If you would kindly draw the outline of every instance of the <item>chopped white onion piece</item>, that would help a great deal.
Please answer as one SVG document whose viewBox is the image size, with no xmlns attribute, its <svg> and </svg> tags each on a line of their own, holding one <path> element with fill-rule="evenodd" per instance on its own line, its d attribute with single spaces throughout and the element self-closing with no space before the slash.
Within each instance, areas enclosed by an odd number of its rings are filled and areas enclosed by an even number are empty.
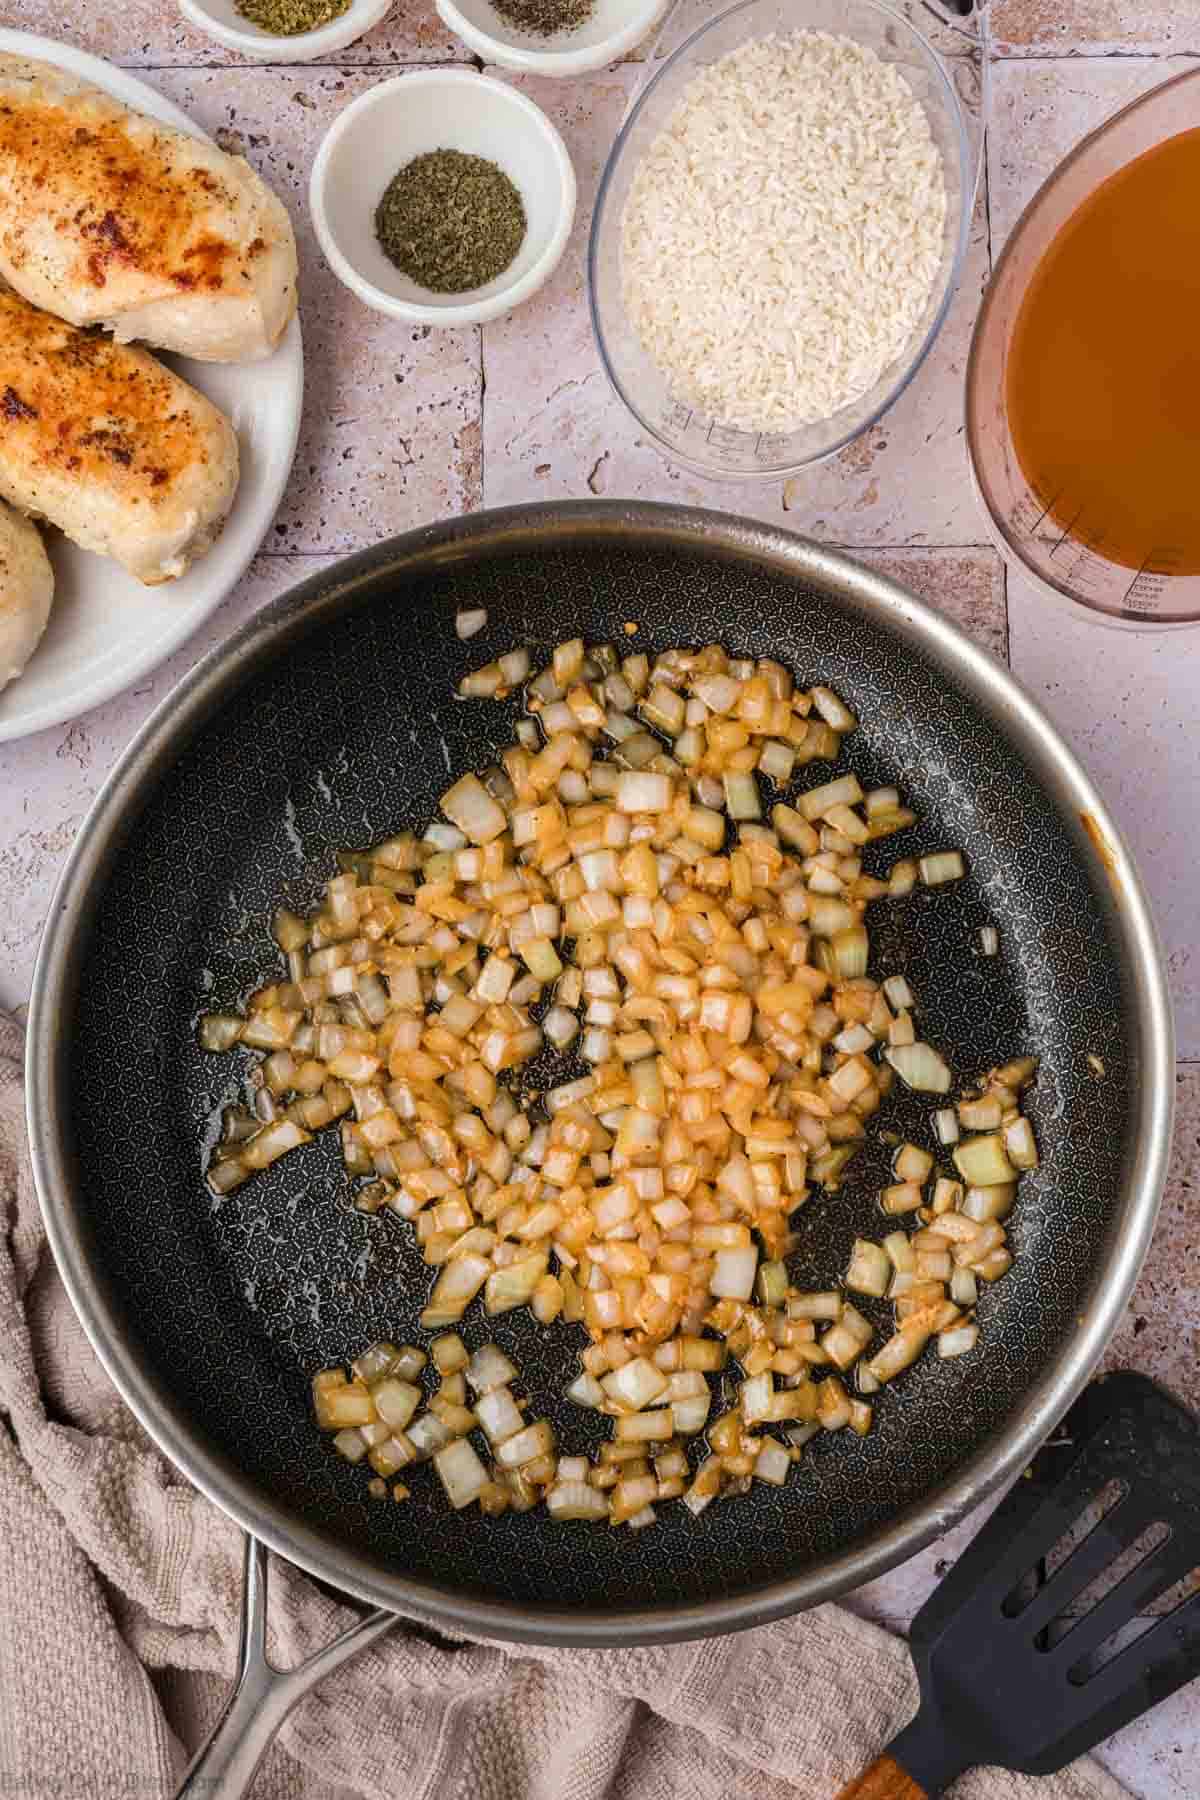
<svg viewBox="0 0 1200 1800">
<path fill-rule="evenodd" d="M 937 1351 L 940 1358 L 947 1359 L 959 1357 L 974 1349 L 979 1339 L 979 1326 L 973 1322 L 942 1331 L 937 1337 Z"/>
<path fill-rule="evenodd" d="M 411 1383 L 389 1376 L 372 1387 L 372 1397 L 378 1417 L 394 1430 L 405 1430 L 421 1402 L 421 1390 Z"/>
<path fill-rule="evenodd" d="M 560 1480 L 550 1490 L 547 1496 L 547 1509 L 551 1517 L 560 1520 L 578 1520 L 601 1521 L 609 1516 L 609 1500 L 605 1493 L 583 1480 Z"/>
<path fill-rule="evenodd" d="M 1004 1138 L 993 1133 L 970 1138 L 960 1143 L 954 1150 L 954 1160 L 959 1173 L 966 1182 L 977 1187 L 1009 1183 L 1014 1179 L 1016 1171 L 1006 1151 Z"/>
<path fill-rule="evenodd" d="M 502 809 L 475 775 L 467 774 L 452 786 L 442 797 L 440 805 L 447 816 L 472 843 L 484 844 L 499 836 L 506 829 L 507 819 Z"/>
<path fill-rule="evenodd" d="M 506 1386 L 517 1377 L 518 1372 L 515 1366 L 495 1344 L 489 1343 L 484 1345 L 472 1355 L 466 1369 L 467 1381 L 478 1394 L 484 1395 L 502 1386 Z"/>
<path fill-rule="evenodd" d="M 368 1445 L 360 1430 L 353 1428 L 346 1428 L 337 1432 L 332 1439 L 333 1444 L 338 1453 L 348 1461 L 355 1464 L 367 1456 Z"/>
<path fill-rule="evenodd" d="M 475 1411 L 481 1426 L 490 1443 L 494 1446 L 501 1444 L 524 1428 L 524 1418 L 507 1385 L 490 1389 L 479 1397 L 475 1404 Z"/>
<path fill-rule="evenodd" d="M 740 1401 L 743 1419 L 749 1427 L 770 1419 L 774 1394 L 773 1378 L 770 1371 L 765 1371 L 743 1382 L 740 1392 Z"/>
<path fill-rule="evenodd" d="M 933 1114 L 934 1126 L 939 1142 L 944 1145 L 949 1146 L 958 1142 L 960 1134 L 958 1117 L 954 1107 L 941 1108 Z"/>
<path fill-rule="evenodd" d="M 1023 1171 L 1036 1169 L 1039 1165 L 1039 1155 L 1032 1127 L 1028 1119 L 1021 1116 L 1005 1128 L 1004 1139 L 1006 1153 L 1014 1168 Z"/>
<path fill-rule="evenodd" d="M 861 1239 L 855 1239 L 850 1262 L 845 1279 L 846 1286 L 852 1290 L 876 1297 L 882 1297 L 886 1294 L 892 1273 L 892 1263 L 888 1254 L 881 1245 Z"/>
<path fill-rule="evenodd" d="M 855 775 L 847 775 L 811 790 L 799 796 L 798 809 L 804 819 L 811 822 L 825 816 L 831 807 L 856 804 L 864 796 L 861 787 Z"/>
<path fill-rule="evenodd" d="M 669 777 L 640 770 L 621 772 L 615 798 L 617 807 L 622 813 L 633 814 L 663 812 L 670 807 L 673 795 L 673 784 Z"/>
<path fill-rule="evenodd" d="M 577 1405 L 595 1409 L 602 1406 L 605 1396 L 604 1391 L 599 1381 L 585 1371 L 578 1376 L 565 1390 L 565 1397 Z"/>
<path fill-rule="evenodd" d="M 752 774 L 744 772 L 726 773 L 723 779 L 726 810 L 734 821 L 757 820 L 761 818 L 761 807 L 757 785 Z"/>
<path fill-rule="evenodd" d="M 467 1439 L 458 1439 L 435 1453 L 433 1457 L 434 1466 L 452 1506 L 459 1510 L 475 1501 L 489 1481 L 488 1471 Z"/>
<path fill-rule="evenodd" d="M 902 975 L 892 975 L 883 982 L 883 991 L 891 1007 L 897 1011 L 912 1011 L 915 1007 L 915 998 L 907 981 Z"/>
<path fill-rule="evenodd" d="M 968 1268 L 956 1266 L 951 1278 L 949 1290 L 951 1300 L 961 1307 L 975 1306 L 978 1298 L 978 1289 L 975 1274 Z"/>
<path fill-rule="evenodd" d="M 739 1300 L 749 1300 L 753 1292 L 759 1252 L 755 1246 L 741 1248 L 721 1249 L 715 1253 L 713 1272 L 709 1281 L 709 1289 L 715 1296 Z"/>
<path fill-rule="evenodd" d="M 671 1409 L 675 1433 L 682 1436 L 694 1435 L 703 1430 L 709 1416 L 711 1401 L 707 1389 L 704 1394 L 672 1401 Z"/>
<path fill-rule="evenodd" d="M 474 636 L 486 626 L 488 618 L 486 609 L 476 608 L 474 609 L 462 609 L 457 613 L 455 623 L 456 633 L 461 640 L 467 640 Z"/>
<path fill-rule="evenodd" d="M 883 1247 L 897 1273 L 910 1273 L 915 1267 L 915 1255 L 908 1234 L 900 1229 L 889 1234 L 883 1241 Z"/>
<path fill-rule="evenodd" d="M 540 1420 L 529 1425 L 498 1447 L 496 1460 L 499 1466 L 508 1469 L 519 1468 L 524 1464 L 553 1453 L 554 1445 L 553 1431 L 548 1421 Z"/>
<path fill-rule="evenodd" d="M 950 1068 L 939 1054 L 929 1044 L 913 1043 L 906 1045 L 892 1045 L 885 1053 L 887 1060 L 909 1088 L 919 1092 L 945 1093 L 949 1091 L 952 1080 Z"/>
<path fill-rule="evenodd" d="M 923 883 L 931 887 L 959 879 L 965 874 L 965 865 L 962 855 L 957 851 L 937 853 L 921 857 L 919 861 L 920 876 Z"/>
<path fill-rule="evenodd" d="M 425 1412 L 409 1428 L 405 1436 L 415 1453 L 414 1460 L 425 1463 L 441 1448 L 451 1441 L 454 1434 L 433 1412 Z"/>
<path fill-rule="evenodd" d="M 579 1033 L 579 1023 L 574 1013 L 564 1006 L 556 1005 L 549 1009 L 542 1020 L 542 1030 L 548 1041 L 558 1050 L 564 1050 Z"/>
<path fill-rule="evenodd" d="M 786 1449 L 772 1438 L 763 1438 L 752 1473 L 756 1479 L 778 1486 L 784 1485 L 791 1467 L 791 1459 Z"/>
<path fill-rule="evenodd" d="M 668 1380 L 657 1367 L 642 1357 L 636 1357 L 602 1379 L 602 1385 L 608 1397 L 622 1412 L 635 1413 L 646 1407 L 667 1390 Z"/>
<path fill-rule="evenodd" d="M 992 925 L 985 925 L 978 930 L 980 954 L 986 957 L 993 957 L 997 955 L 999 948 L 999 934 L 997 928 Z"/>
</svg>

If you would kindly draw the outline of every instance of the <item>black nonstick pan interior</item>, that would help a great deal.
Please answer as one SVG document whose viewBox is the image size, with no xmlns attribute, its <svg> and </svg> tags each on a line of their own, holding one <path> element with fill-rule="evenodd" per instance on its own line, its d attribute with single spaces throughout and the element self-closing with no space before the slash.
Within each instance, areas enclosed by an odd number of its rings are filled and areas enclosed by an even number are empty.
<svg viewBox="0 0 1200 1800">
<path fill-rule="evenodd" d="M 533 550 L 520 539 L 458 546 L 431 570 L 397 576 L 382 551 L 337 607 L 316 607 L 263 667 L 248 659 L 205 724 L 163 762 L 93 893 L 76 997 L 59 1020 L 73 1154 L 92 1268 L 163 1403 L 287 1519 L 365 1557 L 375 1569 L 430 1587 L 551 1616 L 696 1606 L 757 1591 L 850 1550 L 945 1481 L 1011 1421 L 1088 1306 L 1128 1170 L 1137 1062 L 1111 900 L 1083 832 L 1072 831 L 993 715 L 888 621 L 750 556 L 584 528 Z M 428 821 L 449 782 L 510 741 L 518 706 L 454 701 L 461 673 L 520 643 L 542 656 L 572 634 L 647 650 L 718 640 L 736 654 L 779 657 L 802 683 L 828 681 L 862 719 L 845 758 L 866 784 L 897 783 L 922 822 L 876 858 L 961 846 L 971 869 L 963 884 L 872 909 L 874 973 L 905 972 L 920 1000 L 923 1029 L 965 1079 L 1013 1053 L 1036 1051 L 1042 1064 L 1030 1108 L 1044 1156 L 1011 1221 L 1015 1268 L 980 1300 L 983 1351 L 946 1365 L 929 1356 L 880 1398 L 871 1435 L 818 1438 L 782 1490 L 764 1486 L 695 1520 L 677 1504 L 641 1533 L 550 1522 L 543 1511 L 491 1520 L 451 1512 L 431 1471 L 416 1472 L 407 1504 L 370 1501 L 364 1472 L 342 1463 L 310 1419 L 309 1377 L 378 1338 L 425 1342 L 416 1322 L 432 1280 L 402 1222 L 353 1212 L 333 1132 L 216 1203 L 201 1174 L 219 1107 L 236 1096 L 250 1056 L 207 1057 L 194 1044 L 196 1014 L 234 1006 L 280 962 L 266 928 L 274 906 L 312 907 L 337 852 Z M 584 1448 L 607 1429 L 556 1398 L 575 1369 L 582 1328 L 540 1328 L 524 1310 L 487 1323 L 475 1305 L 462 1328 L 470 1347 L 492 1337 L 511 1355 L 565 1447 Z M 876 1141 L 836 1197 L 815 1196 L 798 1217 L 797 1279 L 826 1286 L 843 1272 L 853 1235 L 880 1233 L 876 1200 L 889 1152 Z M 881 1122 L 929 1143 L 928 1103 L 898 1097 Z M 460 607 L 486 607 L 488 627 L 464 646 L 453 628 Z M 978 928 L 999 927 L 1000 955 L 978 954 Z M 799 785 L 830 778 L 817 764 Z"/>
</svg>

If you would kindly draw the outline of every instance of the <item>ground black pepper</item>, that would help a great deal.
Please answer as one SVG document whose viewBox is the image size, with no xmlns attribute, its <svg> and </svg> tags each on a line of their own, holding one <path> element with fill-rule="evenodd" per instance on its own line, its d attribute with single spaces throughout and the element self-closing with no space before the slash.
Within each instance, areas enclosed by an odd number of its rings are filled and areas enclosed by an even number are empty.
<svg viewBox="0 0 1200 1800">
<path fill-rule="evenodd" d="M 594 8 L 594 0 L 491 0 L 496 10 L 509 24 L 522 31 L 547 36 L 576 29 L 588 20 Z"/>
<path fill-rule="evenodd" d="M 512 263 L 526 234 L 526 215 L 519 192 L 506 174 L 487 159 L 453 150 L 440 149 L 420 155 L 401 168 L 386 187 L 375 214 L 375 230 L 383 252 L 402 273 L 435 293 L 455 293 L 482 286 L 503 272 Z"/>
<path fill-rule="evenodd" d="M 235 0 L 236 9 L 240 15 L 263 30 L 278 35 L 295 35 L 313 30 L 330 23 L 348 10 L 352 0 Z"/>
</svg>

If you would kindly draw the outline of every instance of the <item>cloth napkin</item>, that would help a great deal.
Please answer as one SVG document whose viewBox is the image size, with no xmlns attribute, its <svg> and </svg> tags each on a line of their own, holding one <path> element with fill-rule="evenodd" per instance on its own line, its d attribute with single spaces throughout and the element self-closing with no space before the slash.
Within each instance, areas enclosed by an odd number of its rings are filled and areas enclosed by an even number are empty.
<svg viewBox="0 0 1200 1800">
<path fill-rule="evenodd" d="M 114 1392 L 77 1323 L 47 1247 L 25 1145 L 20 1029 L 0 1014 L 0 1790 L 16 1795 L 69 1794 L 72 1800 L 168 1795 L 218 1705 L 236 1656 L 242 1534 L 158 1453 Z M 820 1800 L 863 1769 L 915 1709 L 916 1683 L 904 1645 L 842 1609 L 832 1605 L 743 1634 L 664 1648 L 566 1652 L 442 1638 L 404 1624 L 330 1677 L 293 1712 L 256 1777 L 257 1800 Z M 355 1620 L 354 1611 L 275 1558 L 268 1654 L 281 1667 L 305 1657 Z M 1038 1781 L 995 1770 L 972 1771 L 955 1784 L 955 1800 L 1120 1800 L 1125 1790 L 1088 1759 Z"/>
</svg>

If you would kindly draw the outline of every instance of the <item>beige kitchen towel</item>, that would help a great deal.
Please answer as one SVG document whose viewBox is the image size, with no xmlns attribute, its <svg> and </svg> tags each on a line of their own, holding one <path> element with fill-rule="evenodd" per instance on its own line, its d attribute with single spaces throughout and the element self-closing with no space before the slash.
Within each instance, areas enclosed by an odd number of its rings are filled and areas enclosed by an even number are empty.
<svg viewBox="0 0 1200 1800">
<path fill-rule="evenodd" d="M 114 1393 L 78 1326 L 47 1248 L 25 1146 L 20 1030 L 0 1016 L 0 1759 L 0 1794 L 35 1800 L 44 1792 L 85 1800 L 169 1794 L 234 1662 L 242 1549 L 241 1533 L 158 1454 Z M 870 1761 L 915 1708 L 915 1681 L 904 1645 L 834 1605 L 736 1636 L 665 1648 L 566 1652 L 444 1640 L 402 1625 L 330 1678 L 294 1712 L 256 1778 L 255 1800 L 825 1800 Z M 353 1611 L 277 1560 L 273 1565 L 270 1655 L 280 1665 L 302 1659 L 354 1620 Z M 971 1772 L 955 1786 L 956 1800 L 1120 1800 L 1124 1790 L 1086 1759 L 1057 1777 L 1036 1781 L 993 1770 Z"/>
</svg>

